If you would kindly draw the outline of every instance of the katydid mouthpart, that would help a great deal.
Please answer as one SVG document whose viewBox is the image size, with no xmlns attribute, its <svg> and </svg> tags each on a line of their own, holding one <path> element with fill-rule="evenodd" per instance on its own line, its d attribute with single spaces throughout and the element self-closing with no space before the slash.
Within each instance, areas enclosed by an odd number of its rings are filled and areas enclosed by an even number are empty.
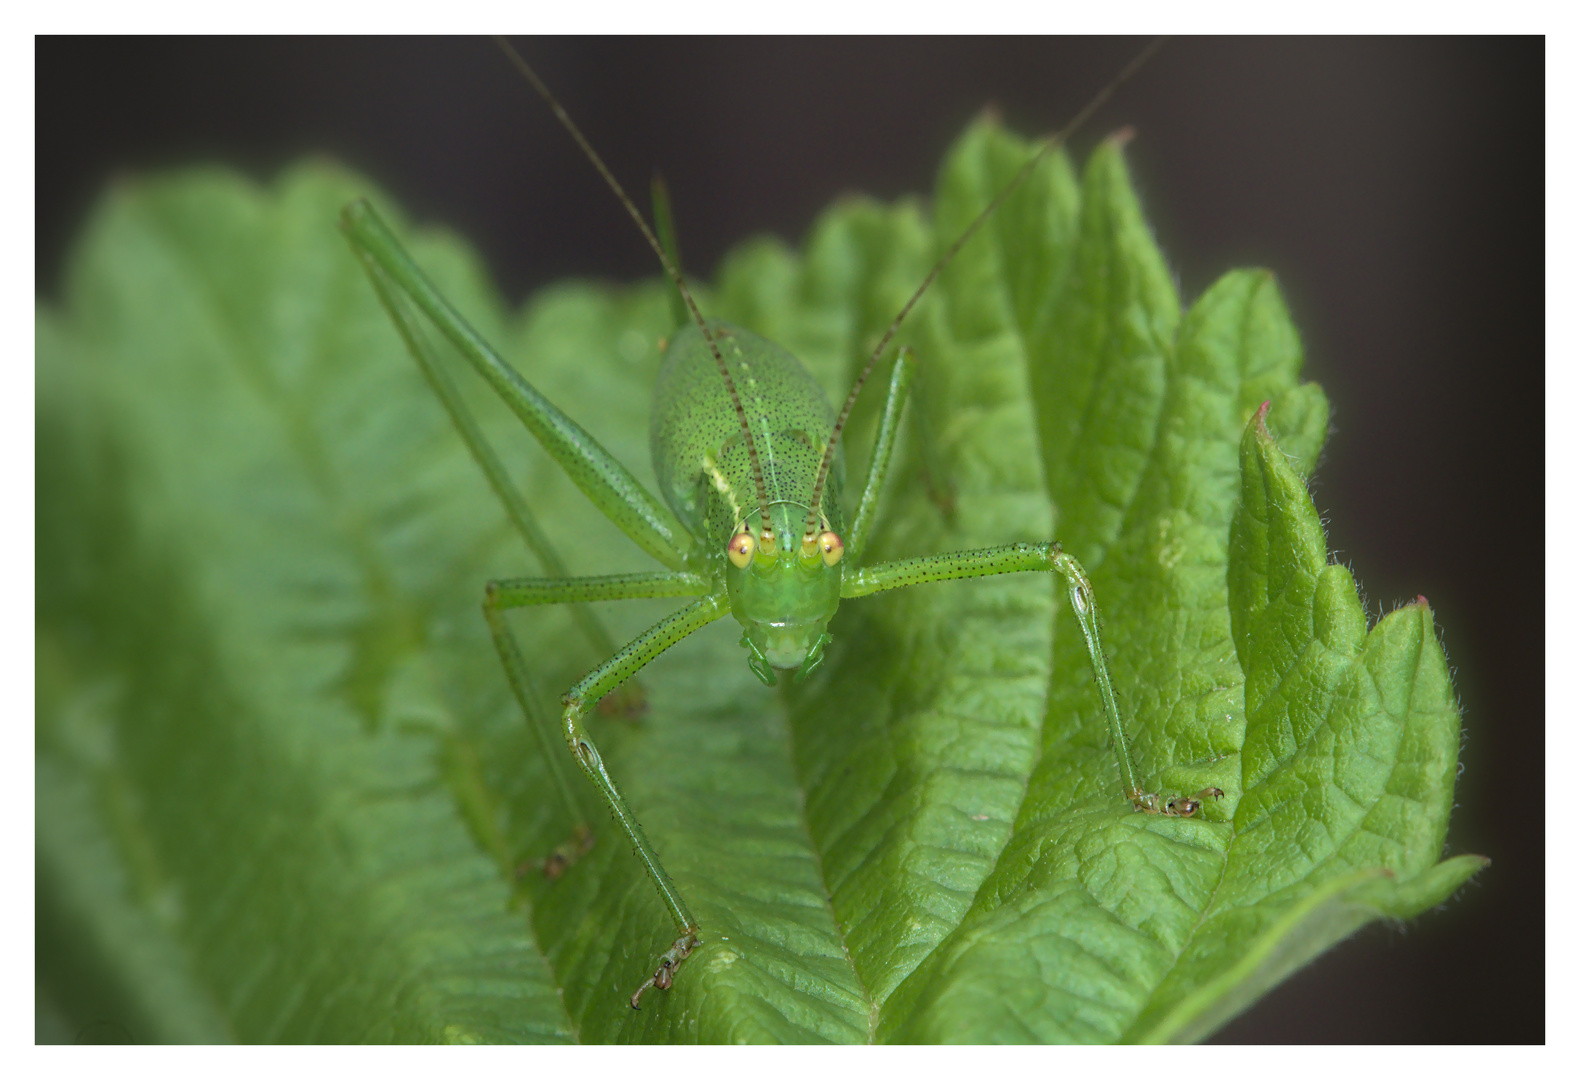
<svg viewBox="0 0 1580 1080">
<path fill-rule="evenodd" d="M 656 234 L 553 95 L 508 42 L 499 42 L 507 56 L 548 105 L 634 221 L 673 283 L 683 325 L 667 343 L 652 408 L 651 449 L 662 500 L 504 361 L 442 297 L 365 199 L 345 207 L 341 225 L 383 305 L 515 525 L 550 576 L 490 581 L 483 610 L 510 686 L 543 752 L 557 793 L 574 813 L 577 805 L 544 707 L 504 613 L 512 608 L 548 604 L 571 605 L 586 635 L 609 657 L 565 693 L 558 731 L 643 863 L 676 926 L 677 937 L 629 1001 L 635 1009 L 648 988 L 669 989 L 680 966 L 701 942 L 701 926 L 661 863 L 609 773 L 584 722 L 585 714 L 673 644 L 728 613 L 737 619 L 749 669 L 772 687 L 784 672 L 804 681 L 820 667 L 832 639 L 827 628 L 841 601 L 906 586 L 1016 572 L 1055 572 L 1062 578 L 1083 634 L 1127 799 L 1138 812 L 1190 817 L 1219 790 L 1172 796 L 1146 792 L 1131 759 L 1103 651 L 1093 590 L 1082 566 L 1055 542 L 1013 544 L 864 565 L 908 391 L 920 364 L 909 348 L 901 348 L 893 366 L 864 485 L 849 519 L 843 506 L 843 433 L 858 395 L 906 317 L 958 251 L 1050 150 L 1060 145 L 1158 50 L 1156 41 L 1135 58 L 1062 130 L 1042 143 L 964 231 L 949 245 L 883 334 L 837 413 L 793 354 L 748 330 L 704 317 L 674 259 L 667 209 L 659 196 Z M 570 577 L 543 543 L 526 504 L 422 332 L 421 319 L 428 320 L 484 379 L 595 506 L 666 569 L 658 572 Z M 684 597 L 691 602 L 617 649 L 581 606 L 591 601 Z M 575 841 L 544 862 L 558 874 L 590 843 L 584 827 Z"/>
</svg>

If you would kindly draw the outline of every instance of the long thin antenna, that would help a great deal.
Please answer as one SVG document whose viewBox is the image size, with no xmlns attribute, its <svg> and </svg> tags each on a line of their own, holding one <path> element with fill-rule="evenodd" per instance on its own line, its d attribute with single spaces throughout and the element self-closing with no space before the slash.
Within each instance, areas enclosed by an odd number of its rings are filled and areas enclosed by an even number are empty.
<svg viewBox="0 0 1580 1080">
<path fill-rule="evenodd" d="M 858 395 L 875 365 L 904 320 L 921 297 L 979 228 L 1049 152 L 1067 141 L 1115 92 L 1150 60 L 1166 41 L 1166 37 L 1159 37 L 1150 43 L 1062 129 L 1046 140 L 946 250 L 888 327 L 854 384 L 841 409 L 824 454 L 812 495 L 803 544 L 813 542 L 818 532 L 818 507 L 837 443 Z"/>
<path fill-rule="evenodd" d="M 531 67 L 504 37 L 496 35 L 495 40 L 507 57 L 544 100 L 596 169 L 630 215 L 671 278 L 710 348 L 740 423 L 753 473 L 763 530 L 768 536 L 773 535 L 767 509 L 766 487 L 759 457 L 742 402 L 715 339 L 692 296 L 678 267 L 671 260 L 641 213 L 568 114 Z"/>
</svg>

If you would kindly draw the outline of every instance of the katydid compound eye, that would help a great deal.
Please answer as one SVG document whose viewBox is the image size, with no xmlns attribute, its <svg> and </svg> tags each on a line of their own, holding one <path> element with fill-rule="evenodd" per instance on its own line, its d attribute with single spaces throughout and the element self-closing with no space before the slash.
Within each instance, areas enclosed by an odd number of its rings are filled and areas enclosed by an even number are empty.
<svg viewBox="0 0 1580 1080">
<path fill-rule="evenodd" d="M 838 535 L 831 531 L 824 531 L 819 535 L 817 543 L 822 555 L 823 560 L 827 566 L 832 566 L 839 562 L 843 554 L 843 543 Z"/>
<path fill-rule="evenodd" d="M 750 533 L 742 532 L 735 535 L 731 540 L 727 549 L 729 559 L 732 564 L 739 569 L 745 569 L 751 563 L 755 546 L 755 541 Z"/>
</svg>

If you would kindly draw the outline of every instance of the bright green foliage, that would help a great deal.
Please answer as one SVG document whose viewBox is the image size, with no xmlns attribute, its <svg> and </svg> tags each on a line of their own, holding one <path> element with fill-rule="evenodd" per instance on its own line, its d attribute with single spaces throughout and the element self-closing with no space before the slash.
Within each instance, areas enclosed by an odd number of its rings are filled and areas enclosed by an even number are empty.
<svg viewBox="0 0 1580 1080">
<path fill-rule="evenodd" d="M 485 579 L 538 572 L 389 325 L 333 222 L 364 183 L 317 165 L 290 171 L 268 192 L 214 170 L 124 185 L 102 202 L 73 260 L 63 307 L 38 312 L 37 847 L 40 1022 L 66 1038 L 90 1028 L 148 1040 L 1158 1040 L 1202 1037 L 1296 967 L 1371 918 L 1410 916 L 1444 900 L 1483 860 L 1440 860 L 1453 795 L 1459 715 L 1426 604 L 1402 606 L 1369 630 L 1347 570 L 1331 564 L 1304 482 L 1326 435 L 1327 401 L 1299 378 L 1300 347 L 1269 273 L 1232 272 L 1185 312 L 1139 212 L 1117 146 L 1104 146 L 1077 180 L 1064 158 L 1051 159 L 967 247 L 905 329 L 922 367 L 871 560 L 1057 537 L 1092 573 L 1121 710 L 1149 790 L 1227 792 L 1194 820 L 1134 814 L 1123 797 L 1077 626 L 1049 575 L 1017 575 L 898 591 L 843 604 L 825 668 L 805 686 L 767 690 L 749 672 L 731 619 L 698 632 L 641 674 L 652 706 L 639 722 L 595 718 L 607 762 L 705 930 L 672 991 L 625 1003 L 674 932 L 648 878 L 611 833 L 557 882 L 515 870 L 569 834 L 478 613 Z M 978 126 L 950 154 L 934 210 L 844 202 L 819 220 L 802 255 L 761 239 L 730 256 L 703 308 L 781 342 L 839 399 L 872 342 L 946 243 L 1024 158 L 1014 138 Z M 559 286 L 509 316 L 459 242 L 429 233 L 412 250 L 449 296 L 524 374 L 649 484 L 646 409 L 670 310 L 662 287 Z M 466 390 L 572 574 L 652 569 L 470 378 Z M 599 660 L 562 609 L 512 615 L 539 684 L 557 694 Z M 617 640 L 632 636 L 679 603 L 643 600 L 600 611 Z M 863 476 L 878 392 L 857 408 L 851 476 Z"/>
</svg>

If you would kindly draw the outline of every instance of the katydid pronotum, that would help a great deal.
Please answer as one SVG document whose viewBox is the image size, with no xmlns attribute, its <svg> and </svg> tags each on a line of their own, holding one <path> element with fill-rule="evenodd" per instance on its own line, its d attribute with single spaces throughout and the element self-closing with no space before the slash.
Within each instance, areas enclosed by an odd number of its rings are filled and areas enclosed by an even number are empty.
<svg viewBox="0 0 1580 1080">
<path fill-rule="evenodd" d="M 1045 141 L 944 253 L 883 334 L 836 415 L 819 387 L 789 352 L 740 327 L 704 318 L 673 257 L 673 244 L 661 241 L 549 90 L 509 43 L 500 42 L 508 57 L 539 93 L 630 214 L 674 284 L 686 321 L 668 341 L 652 408 L 652 448 L 662 501 L 646 490 L 625 467 L 521 377 L 448 305 L 365 200 L 346 207 L 341 224 L 385 307 L 518 530 L 541 558 L 548 576 L 490 581 L 483 610 L 513 693 L 545 752 L 559 797 L 576 808 L 560 753 L 553 752 L 553 729 L 505 616 L 508 609 L 545 604 L 572 604 L 585 633 L 610 656 L 565 693 L 559 731 L 650 875 L 676 925 L 677 937 L 630 1000 L 634 1009 L 648 988 L 669 989 L 681 964 L 701 943 L 701 928 L 609 774 L 584 721 L 588 712 L 676 642 L 728 613 L 740 622 L 747 665 L 766 685 L 775 685 L 781 671 L 803 681 L 818 668 L 832 639 L 827 626 L 841 601 L 906 586 L 1016 572 L 1055 572 L 1062 578 L 1082 630 L 1126 796 L 1139 812 L 1191 817 L 1217 789 L 1171 797 L 1145 791 L 1130 756 L 1099 636 L 1099 618 L 1087 573 L 1057 542 L 1013 544 L 864 565 L 861 560 L 874 527 L 908 388 L 925 360 L 902 348 L 893 368 L 865 483 L 848 524 L 844 507 L 842 434 L 857 396 L 912 307 L 977 228 L 1050 149 L 1059 145 L 1151 56 L 1156 43 L 1137 56 L 1061 132 Z M 539 541 L 532 515 L 421 331 L 419 317 L 427 318 L 493 389 L 601 512 L 666 568 L 660 571 L 589 577 L 569 577 Z M 590 601 L 680 597 L 690 602 L 618 650 L 580 606 Z M 670 227 L 660 198 L 658 233 Z M 573 844 L 555 866 L 575 856 Z"/>
</svg>

